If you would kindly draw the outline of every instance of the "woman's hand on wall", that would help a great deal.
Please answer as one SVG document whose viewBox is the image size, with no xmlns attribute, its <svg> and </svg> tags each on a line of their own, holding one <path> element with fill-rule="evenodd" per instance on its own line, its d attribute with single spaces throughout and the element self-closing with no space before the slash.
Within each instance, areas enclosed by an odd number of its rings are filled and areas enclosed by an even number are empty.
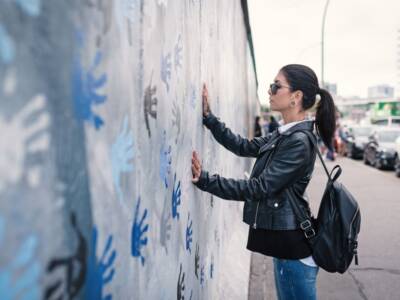
<svg viewBox="0 0 400 300">
<path fill-rule="evenodd" d="M 208 90 L 205 83 L 203 84 L 202 97 L 203 115 L 205 118 L 211 112 L 209 104 L 209 99 Z"/>
<path fill-rule="evenodd" d="M 191 165 L 192 171 L 192 182 L 194 183 L 198 182 L 201 174 L 201 164 L 196 151 L 193 151 L 192 154 L 192 167 Z"/>
</svg>

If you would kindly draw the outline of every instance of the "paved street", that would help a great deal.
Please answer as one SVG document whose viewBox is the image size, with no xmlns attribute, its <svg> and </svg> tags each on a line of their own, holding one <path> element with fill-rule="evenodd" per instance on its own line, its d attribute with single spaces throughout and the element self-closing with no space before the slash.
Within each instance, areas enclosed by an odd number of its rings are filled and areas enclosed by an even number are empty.
<svg viewBox="0 0 400 300">
<path fill-rule="evenodd" d="M 364 165 L 362 161 L 356 161 L 345 158 L 339 158 L 335 163 L 327 163 L 330 168 L 337 162 L 342 166 L 343 172 L 339 179 L 354 195 L 360 204 L 362 220 L 361 225 L 361 233 L 359 239 L 359 266 L 352 265 L 348 272 L 343 275 L 327 273 L 321 270 L 318 279 L 318 299 L 349 299 L 353 300 L 364 299 L 400 299 L 400 243 L 400 180 L 390 171 L 380 171 Z M 274 290 L 271 260 L 262 256 L 252 254 L 252 262 L 251 279 L 249 287 L 249 299 L 276 299 Z M 311 200 L 311 204 L 314 214 L 317 214 L 318 202 L 322 195 L 326 181 L 326 177 L 321 164 L 317 163 L 313 178 L 308 191 Z"/>
</svg>

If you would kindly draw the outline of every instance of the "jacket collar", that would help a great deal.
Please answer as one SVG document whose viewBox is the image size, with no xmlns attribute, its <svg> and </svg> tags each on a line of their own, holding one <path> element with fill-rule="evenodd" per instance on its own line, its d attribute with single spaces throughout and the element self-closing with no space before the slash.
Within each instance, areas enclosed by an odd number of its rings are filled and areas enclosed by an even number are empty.
<svg viewBox="0 0 400 300">
<path fill-rule="evenodd" d="M 286 136 L 291 134 L 296 131 L 302 130 L 306 130 L 313 131 L 314 121 L 315 120 L 306 120 L 308 121 L 300 122 L 281 133 L 281 135 L 282 135 Z"/>
</svg>

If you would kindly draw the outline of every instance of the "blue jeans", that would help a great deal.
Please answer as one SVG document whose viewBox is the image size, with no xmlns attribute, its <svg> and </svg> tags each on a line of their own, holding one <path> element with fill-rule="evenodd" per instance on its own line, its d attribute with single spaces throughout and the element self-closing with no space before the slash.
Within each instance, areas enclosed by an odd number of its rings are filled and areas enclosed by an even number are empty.
<svg viewBox="0 0 400 300">
<path fill-rule="evenodd" d="M 316 300 L 316 279 L 319 268 L 309 266 L 297 260 L 290 260 L 273 258 L 274 266 L 274 273 L 277 295 L 279 300 L 293 300 L 297 299 L 306 300 Z"/>
</svg>

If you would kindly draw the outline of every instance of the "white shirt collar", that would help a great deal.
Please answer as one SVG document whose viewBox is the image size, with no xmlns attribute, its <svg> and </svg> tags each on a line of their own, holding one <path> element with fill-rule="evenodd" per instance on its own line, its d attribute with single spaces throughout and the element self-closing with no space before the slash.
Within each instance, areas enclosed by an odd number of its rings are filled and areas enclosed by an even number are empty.
<svg viewBox="0 0 400 300">
<path fill-rule="evenodd" d="M 288 123 L 283 125 L 279 127 L 278 128 L 280 134 L 281 134 L 289 129 L 295 125 L 306 121 L 310 121 L 306 119 L 304 119 L 304 120 L 293 122 Z"/>
</svg>

